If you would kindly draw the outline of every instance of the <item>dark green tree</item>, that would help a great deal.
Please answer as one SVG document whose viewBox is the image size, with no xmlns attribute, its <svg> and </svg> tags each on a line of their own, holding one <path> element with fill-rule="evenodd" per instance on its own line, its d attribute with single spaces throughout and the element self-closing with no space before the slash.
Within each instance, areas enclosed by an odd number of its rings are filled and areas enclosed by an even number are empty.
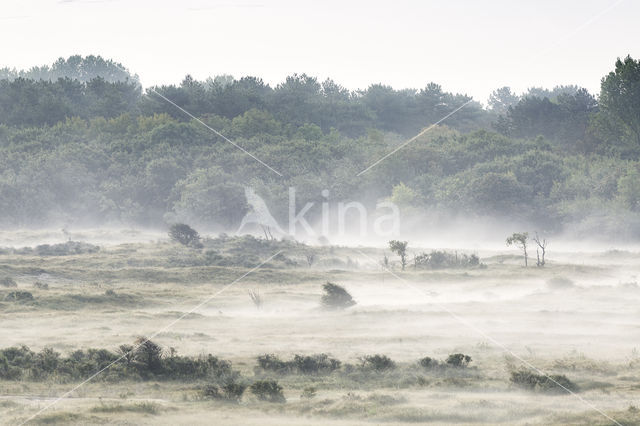
<svg viewBox="0 0 640 426">
<path fill-rule="evenodd" d="M 525 267 L 528 266 L 528 257 L 527 248 L 528 236 L 528 232 L 524 232 L 522 233 L 515 233 L 508 237 L 506 241 L 507 246 L 515 245 L 523 251 L 524 259 L 525 263 Z"/>
<path fill-rule="evenodd" d="M 401 265 L 402 270 L 404 271 L 407 263 L 407 251 L 408 241 L 403 241 L 393 240 L 389 242 L 389 246 L 391 251 L 395 253 L 400 257 Z"/>
<path fill-rule="evenodd" d="M 602 79 L 601 85 L 600 102 L 601 108 L 619 121 L 624 126 L 628 133 L 629 137 L 633 140 L 636 145 L 640 145 L 640 61 L 634 60 L 631 56 L 627 56 L 624 60 L 618 59 L 615 65 L 615 69 Z"/>
</svg>

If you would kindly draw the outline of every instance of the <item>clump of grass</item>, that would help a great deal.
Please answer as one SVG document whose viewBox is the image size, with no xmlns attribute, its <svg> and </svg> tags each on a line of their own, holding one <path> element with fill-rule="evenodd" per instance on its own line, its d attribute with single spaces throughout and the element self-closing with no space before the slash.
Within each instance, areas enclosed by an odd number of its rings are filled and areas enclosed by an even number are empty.
<svg viewBox="0 0 640 426">
<path fill-rule="evenodd" d="M 109 404 L 102 404 L 98 406 L 92 408 L 91 411 L 97 413 L 113 413 L 130 412 L 150 414 L 155 415 L 160 411 L 160 407 L 158 404 L 150 402 L 135 403 L 137 404 L 124 405 L 119 403 Z"/>
<path fill-rule="evenodd" d="M 563 393 L 568 391 L 575 392 L 579 390 L 577 385 L 570 380 L 564 375 L 552 375 L 548 376 L 536 374 L 526 369 L 523 369 L 511 372 L 510 382 L 517 386 L 529 390 L 550 393 Z"/>
<path fill-rule="evenodd" d="M 283 388 L 276 381 L 272 380 L 260 380 L 253 383 L 250 387 L 251 392 L 255 395 L 258 400 L 274 403 L 285 403 L 286 399 L 283 393 Z"/>
<path fill-rule="evenodd" d="M 321 305 L 326 309 L 330 309 L 335 310 L 348 308 L 356 304 L 352 297 L 343 287 L 327 281 L 323 286 L 324 293 L 321 298 Z"/>
<path fill-rule="evenodd" d="M 75 413 L 67 412 L 57 412 L 55 413 L 43 414 L 35 418 L 31 421 L 37 424 L 69 424 L 73 422 L 79 422 L 83 417 Z"/>
</svg>

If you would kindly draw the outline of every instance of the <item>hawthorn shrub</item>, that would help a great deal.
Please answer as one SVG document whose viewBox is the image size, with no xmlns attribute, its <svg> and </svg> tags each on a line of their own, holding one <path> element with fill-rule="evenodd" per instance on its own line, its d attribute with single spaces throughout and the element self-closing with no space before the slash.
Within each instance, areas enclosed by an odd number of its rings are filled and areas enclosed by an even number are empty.
<svg viewBox="0 0 640 426">
<path fill-rule="evenodd" d="M 321 298 L 321 305 L 326 309 L 336 310 L 339 309 L 345 309 L 356 304 L 352 297 L 343 287 L 327 281 L 323 286 L 324 293 Z"/>
</svg>

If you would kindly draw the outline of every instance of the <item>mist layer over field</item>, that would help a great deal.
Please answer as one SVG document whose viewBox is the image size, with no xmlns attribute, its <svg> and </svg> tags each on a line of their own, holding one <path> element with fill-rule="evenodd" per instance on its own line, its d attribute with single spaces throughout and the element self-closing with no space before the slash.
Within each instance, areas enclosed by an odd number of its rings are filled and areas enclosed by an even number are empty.
<svg viewBox="0 0 640 426">
<path fill-rule="evenodd" d="M 0 255 L 0 273 L 14 278 L 18 287 L 1 289 L 0 313 L 3 325 L 0 335 L 4 347 L 26 345 L 36 352 L 47 347 L 66 355 L 78 349 L 101 348 L 112 350 L 141 336 L 153 336 L 153 341 L 186 357 L 211 353 L 229 361 L 251 381 L 268 374 L 255 367 L 257 356 L 270 353 L 285 360 L 294 356 L 326 353 L 342 361 L 346 367 L 327 376 L 276 375 L 288 402 L 278 410 L 247 395 L 239 406 L 201 401 L 198 384 L 169 381 L 120 381 L 109 384 L 95 379 L 43 415 L 43 420 L 85 423 L 131 421 L 135 423 L 201 423 L 213 413 L 222 424 L 247 423 L 297 424 L 303 414 L 309 424 L 381 421 L 402 424 L 406 422 L 482 424 L 513 423 L 563 424 L 570 421 L 608 424 L 606 419 L 574 396 L 561 392 L 550 395 L 521 389 L 510 382 L 509 373 L 528 362 L 550 374 L 564 374 L 580 387 L 580 396 L 616 418 L 627 419 L 638 397 L 635 385 L 640 367 L 637 319 L 639 297 L 637 251 L 600 251 L 587 245 L 579 251 L 549 250 L 545 268 L 525 267 L 518 249 L 457 251 L 460 256 L 474 252 L 480 255 L 481 267 L 462 269 L 401 269 L 389 249 L 339 246 L 314 247 L 295 243 L 239 238 L 203 240 L 205 248 L 223 256 L 214 265 L 203 262 L 199 251 L 170 243 L 157 232 L 113 231 L 109 239 L 101 232 L 87 230 L 70 234 L 87 242 L 105 242 L 97 252 L 61 255 L 40 255 L 26 251 L 6 249 Z M 1 417 L 10 425 L 28 417 L 42 404 L 69 390 L 74 384 L 52 377 L 46 389 L 36 380 L 18 382 L 2 381 Z M 322 285 L 329 280 L 346 288 L 358 304 L 345 311 L 329 311 L 321 308 Z M 266 259 L 280 249 L 283 256 L 246 276 L 193 312 L 184 315 L 246 273 L 256 264 L 221 266 L 226 256 Z M 465 370 L 425 370 L 416 363 L 425 356 L 442 361 L 454 353 L 468 354 L 473 360 Z M 358 372 L 360 361 L 371 354 L 385 354 L 399 365 L 386 373 Z M 54 242 L 60 235 L 54 233 L 4 233 L 4 242 Z M 17 290 L 31 293 L 34 300 L 16 301 L 6 295 Z M 385 272 L 379 264 L 385 253 L 391 257 L 391 272 Z M 309 385 L 315 387 L 318 396 L 308 400 L 300 396 Z M 263 300 L 259 310 L 251 300 L 247 291 L 257 292 Z M 304 259 L 312 251 L 317 257 L 310 267 Z M 429 249 L 409 246 L 417 252 Z"/>
</svg>

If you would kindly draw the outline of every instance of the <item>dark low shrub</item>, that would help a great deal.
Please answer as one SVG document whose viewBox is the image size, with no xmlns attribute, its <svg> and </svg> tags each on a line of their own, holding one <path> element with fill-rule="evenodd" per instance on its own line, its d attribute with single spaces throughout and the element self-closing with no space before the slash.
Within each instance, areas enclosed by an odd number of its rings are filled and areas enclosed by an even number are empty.
<svg viewBox="0 0 640 426">
<path fill-rule="evenodd" d="M 5 301 L 33 301 L 34 299 L 33 294 L 27 291 L 12 291 L 8 293 L 7 293 L 4 298 Z"/>
<path fill-rule="evenodd" d="M 385 355 L 376 354 L 374 355 L 368 355 L 361 358 L 362 367 L 366 369 L 371 369 L 380 372 L 392 369 L 394 369 L 396 366 L 395 362 Z"/>
<path fill-rule="evenodd" d="M 291 366 L 290 363 L 284 361 L 279 358 L 273 354 L 265 354 L 257 357 L 258 366 L 262 369 L 266 371 L 270 371 L 275 372 L 281 374 L 285 373 L 289 371 Z"/>
<path fill-rule="evenodd" d="M 222 385 L 211 384 L 204 387 L 202 394 L 204 398 L 220 400 L 237 403 L 242 399 L 242 396 L 247 387 L 246 385 L 233 381 L 229 381 Z"/>
<path fill-rule="evenodd" d="M 293 364 L 298 371 L 303 374 L 326 374 L 331 372 L 340 368 L 341 363 L 338 359 L 331 358 L 326 354 L 318 354 L 309 356 L 294 355 Z"/>
<path fill-rule="evenodd" d="M 470 356 L 460 353 L 455 353 L 457 354 L 452 354 L 448 356 L 446 360 L 446 364 L 453 367 L 462 368 L 466 367 L 473 360 Z"/>
<path fill-rule="evenodd" d="M 317 374 L 328 374 L 340 368 L 341 364 L 339 360 L 330 357 L 326 354 L 302 355 L 295 354 L 292 360 L 288 361 L 284 361 L 272 354 L 266 354 L 257 357 L 258 367 L 265 371 L 269 371 L 281 374 L 299 373 L 308 375 Z"/>
<path fill-rule="evenodd" d="M 579 390 L 577 386 L 564 375 L 551 375 L 547 376 L 533 373 L 532 371 L 524 369 L 511 372 L 510 382 L 517 386 L 528 390 L 551 393 L 561 393 L 569 391 L 576 392 Z"/>
<path fill-rule="evenodd" d="M 424 368 L 429 369 L 438 367 L 440 365 L 439 361 L 430 357 L 425 357 L 419 360 L 419 365 L 423 367 Z"/>
<path fill-rule="evenodd" d="M 0 379 L 19 379 L 46 380 L 50 375 L 63 379 L 82 380 L 109 366 L 108 370 L 100 376 L 104 381 L 125 379 L 141 380 L 206 380 L 211 383 L 218 384 L 224 392 L 230 395 L 239 392 L 239 387 L 232 385 L 240 378 L 240 373 L 231 369 L 231 363 L 211 355 L 194 357 L 178 356 L 173 351 L 171 356 L 166 356 L 163 348 L 153 341 L 138 341 L 137 345 L 121 345 L 117 352 L 101 349 L 77 350 L 65 357 L 49 349 L 44 349 L 38 353 L 32 351 L 26 346 L 9 348 L 0 350 Z"/>
<path fill-rule="evenodd" d="M 276 381 L 272 380 L 261 380 L 253 383 L 250 387 L 251 392 L 260 400 L 275 403 L 283 403 L 287 401 L 282 391 L 284 389 Z"/>
<path fill-rule="evenodd" d="M 177 223 L 170 226 L 169 232 L 169 236 L 171 240 L 179 243 L 185 246 L 196 248 L 202 248 L 203 246 L 198 232 L 187 224 Z"/>
<path fill-rule="evenodd" d="M 333 283 L 327 282 L 323 287 L 324 293 L 321 298 L 321 305 L 326 309 L 344 309 L 352 306 L 356 304 L 351 295 L 342 287 Z"/>
</svg>

